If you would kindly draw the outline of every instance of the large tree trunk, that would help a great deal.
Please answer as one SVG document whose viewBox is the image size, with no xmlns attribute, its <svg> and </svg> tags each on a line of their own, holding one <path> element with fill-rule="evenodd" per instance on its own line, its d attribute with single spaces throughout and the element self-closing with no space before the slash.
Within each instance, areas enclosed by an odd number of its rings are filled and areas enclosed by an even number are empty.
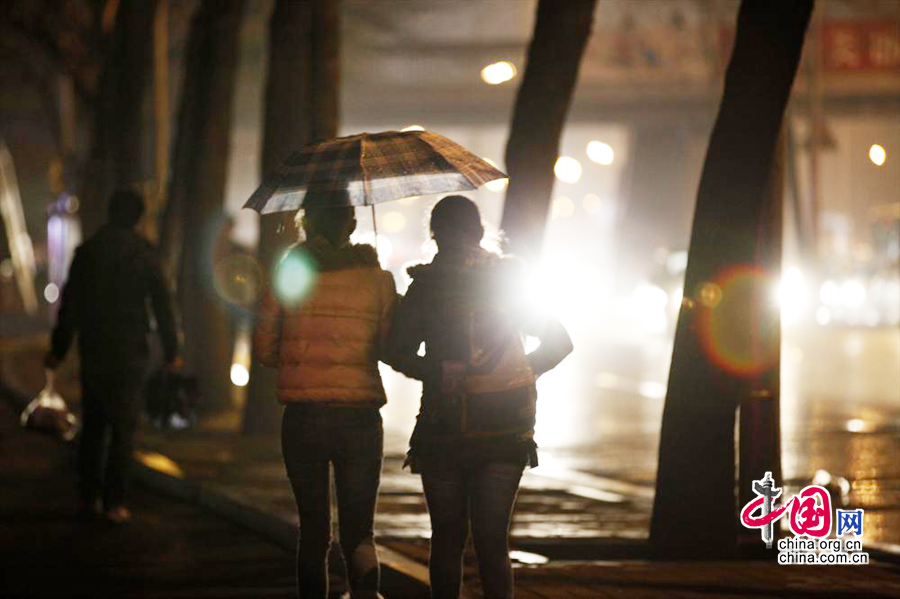
<svg viewBox="0 0 900 599">
<path fill-rule="evenodd" d="M 511 250 L 521 256 L 533 259 L 539 256 L 544 234 L 554 180 L 553 168 L 557 157 L 562 130 L 573 92 L 582 55 L 590 33 L 596 0 L 572 0 L 565 2 L 554 0 L 539 0 L 533 35 L 528 52 L 526 67 L 517 96 L 505 160 L 510 182 L 505 201 L 501 225 L 508 238 Z"/>
<path fill-rule="evenodd" d="M 220 409 L 230 404 L 229 374 L 232 344 L 227 308 L 215 291 L 213 273 L 213 250 L 217 229 L 223 226 L 226 217 L 223 208 L 228 160 L 233 99 L 238 55 L 238 35 L 244 0 L 204 0 L 193 19 L 188 39 L 184 80 L 163 235 L 165 241 L 164 256 L 172 274 L 177 264 L 177 294 L 185 339 L 185 357 L 188 370 L 199 377 L 205 408 Z"/>
<path fill-rule="evenodd" d="M 339 73 L 339 14 L 337 0 L 315 0 L 308 2 L 278 0 L 271 18 L 269 67 L 265 100 L 264 130 L 261 173 L 265 176 L 274 171 L 290 153 L 315 140 L 337 136 Z M 275 401 L 275 375 L 273 371 L 253 362 L 242 429 L 248 433 L 274 432 L 278 429 L 280 412 Z M 258 259 L 265 273 L 270 274 L 275 262 L 283 249 L 297 239 L 297 231 L 293 224 L 294 213 L 261 216 Z"/>
<path fill-rule="evenodd" d="M 709 145 L 698 192 L 684 288 L 685 299 L 679 317 L 661 433 L 656 494 L 651 529 L 651 540 L 661 552 L 687 557 L 722 556 L 734 551 L 736 530 L 734 431 L 736 408 L 751 397 L 773 391 L 754 387 L 769 380 L 761 374 L 776 368 L 778 310 L 764 310 L 764 287 L 772 283 L 760 268 L 772 262 L 763 252 L 765 240 L 776 236 L 769 229 L 773 220 L 765 201 L 775 147 L 813 4 L 812 0 L 789 2 L 751 0 L 742 2 L 738 17 L 736 43 L 726 75 L 723 97 Z"/>
<path fill-rule="evenodd" d="M 152 60 L 152 33 L 157 0 L 124 0 L 118 8 L 113 32 L 106 51 L 95 118 L 94 139 L 83 196 L 81 215 L 84 233 L 89 236 L 105 221 L 107 201 L 112 190 L 144 182 L 142 109 L 147 78 Z"/>
</svg>

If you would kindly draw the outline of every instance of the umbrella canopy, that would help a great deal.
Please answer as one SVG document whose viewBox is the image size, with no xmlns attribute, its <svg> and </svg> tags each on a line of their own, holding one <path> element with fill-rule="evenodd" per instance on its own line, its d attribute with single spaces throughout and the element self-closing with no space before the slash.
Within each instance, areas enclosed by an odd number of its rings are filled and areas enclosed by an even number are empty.
<svg viewBox="0 0 900 599">
<path fill-rule="evenodd" d="M 269 175 L 243 206 L 265 214 L 299 209 L 308 195 L 315 198 L 316 206 L 367 206 L 382 202 L 413 196 L 475 189 L 485 183 L 508 177 L 504 173 L 449 139 L 431 131 L 388 131 L 374 134 L 365 133 L 314 143 L 293 154 L 273 173 Z"/>
</svg>

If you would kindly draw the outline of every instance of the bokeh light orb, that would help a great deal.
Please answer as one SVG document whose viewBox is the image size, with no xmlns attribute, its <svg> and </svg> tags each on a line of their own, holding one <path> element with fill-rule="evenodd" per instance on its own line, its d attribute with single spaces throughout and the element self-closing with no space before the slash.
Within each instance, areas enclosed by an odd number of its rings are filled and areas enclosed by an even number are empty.
<svg viewBox="0 0 900 599">
<path fill-rule="evenodd" d="M 563 182 L 573 184 L 578 182 L 581 178 L 583 170 L 579 161 L 573 157 L 565 156 L 560 156 L 557 160 L 554 166 L 554 172 L 557 178 Z"/>
<path fill-rule="evenodd" d="M 589 159 L 598 164 L 606 166 L 613 164 L 615 157 L 615 153 L 612 147 L 608 144 L 600 141 L 594 140 L 587 143 L 586 151 Z"/>
<path fill-rule="evenodd" d="M 295 307 L 303 301 L 314 287 L 316 276 L 316 270 L 314 261 L 303 249 L 297 247 L 287 250 L 275 266 L 272 278 L 272 286 L 273 292 L 280 303 L 287 307 Z"/>
<path fill-rule="evenodd" d="M 553 200 L 552 207 L 552 219 L 567 218 L 573 215 L 574 211 L 574 202 L 569 198 L 565 196 L 559 196 Z"/>
<path fill-rule="evenodd" d="M 711 282 L 705 282 L 700 288 L 698 295 L 701 304 L 708 308 L 716 308 L 721 301 L 722 297 L 722 290 L 718 284 Z"/>
<path fill-rule="evenodd" d="M 248 254 L 236 253 L 225 257 L 216 262 L 214 269 L 214 283 L 216 291 L 219 297 L 230 303 L 242 306 L 249 306 L 255 303 L 259 298 L 263 283 L 262 271 L 256 259 Z"/>
<path fill-rule="evenodd" d="M 247 367 L 239 363 L 235 363 L 231 365 L 230 376 L 231 381 L 235 386 L 242 387 L 246 386 L 249 382 L 250 375 Z"/>
<path fill-rule="evenodd" d="M 481 69 L 481 77 L 484 82 L 490 85 L 498 85 L 511 80 L 516 76 L 516 69 L 513 63 L 504 60 L 492 63 Z"/>
<path fill-rule="evenodd" d="M 381 225 L 384 231 L 391 234 L 399 233 L 406 227 L 407 221 L 406 217 L 399 211 L 391 211 L 384 214 L 381 218 Z"/>
<path fill-rule="evenodd" d="M 886 162 L 887 154 L 885 149 L 882 145 L 878 144 L 873 144 L 869 149 L 868 155 L 871 162 L 878 166 L 882 166 Z"/>
<path fill-rule="evenodd" d="M 47 302 L 51 304 L 55 303 L 59 299 L 60 291 L 57 285 L 53 283 L 49 283 L 44 290 L 44 297 Z"/>
<path fill-rule="evenodd" d="M 603 208 L 603 204 L 601 198 L 595 194 L 589 193 L 584 196 L 582 202 L 583 208 L 585 212 L 591 215 L 596 215 L 600 214 Z"/>
</svg>

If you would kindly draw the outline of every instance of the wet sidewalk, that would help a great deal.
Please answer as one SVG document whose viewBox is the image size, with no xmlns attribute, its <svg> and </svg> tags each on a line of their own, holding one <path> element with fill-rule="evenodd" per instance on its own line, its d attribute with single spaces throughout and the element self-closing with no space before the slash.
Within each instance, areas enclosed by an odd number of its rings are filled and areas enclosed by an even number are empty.
<svg viewBox="0 0 900 599">
<path fill-rule="evenodd" d="M 7 598 L 46 597 L 133 597 L 169 599 L 200 597 L 223 599 L 244 597 L 283 598 L 294 597 L 293 555 L 255 532 L 216 517 L 205 510 L 138 486 L 129 497 L 134 519 L 126 525 L 117 526 L 99 519 L 85 520 L 76 514 L 75 452 L 72 447 L 49 436 L 22 429 L 18 424 L 17 411 L 9 402 L 0 400 L 0 477 L 3 481 L 3 491 L 0 495 L 0 571 L 0 596 Z"/>
<path fill-rule="evenodd" d="M 258 498 L 274 487 L 274 473 L 264 469 L 243 480 L 260 485 L 251 493 L 235 493 L 239 472 L 231 473 L 231 483 L 215 482 L 209 473 L 232 464 L 225 452 L 256 447 L 253 461 L 268 455 L 263 443 L 235 443 L 212 459 L 178 462 L 146 447 L 139 455 L 142 485 L 136 486 L 131 498 L 135 517 L 128 526 L 79 521 L 74 514 L 75 485 L 73 448 L 50 437 L 18 428 L 10 403 L 0 401 L 0 471 L 6 487 L 0 505 L 0 542 L 5 573 L 0 593 L 4 597 L 111 597 L 184 598 L 293 597 L 293 551 L 281 545 L 293 543 L 294 528 L 286 513 L 267 513 Z M 900 596 L 900 571 L 894 566 L 819 567 L 779 566 L 770 561 L 670 562 L 619 559 L 583 561 L 553 560 L 548 563 L 516 566 L 516 596 L 522 599 L 569 597 L 877 597 Z M 387 598 L 427 597 L 427 587 L 414 581 L 426 577 L 427 546 L 419 536 L 379 538 L 385 561 L 383 591 Z M 472 560 L 467 559 L 465 597 L 481 597 Z M 205 446 L 200 436 L 184 437 L 172 443 L 186 454 Z M 379 530 L 392 530 L 389 523 L 395 516 L 383 514 Z M 208 480 L 190 479 L 205 464 Z M 411 524 L 407 533 L 420 525 L 419 519 L 410 517 Z M 221 444 L 210 434 L 205 447 Z M 267 498 L 269 507 L 282 503 Z"/>
<path fill-rule="evenodd" d="M 112 591 L 98 596 L 286 596 L 296 532 L 296 511 L 281 460 L 278 436 L 248 437 L 204 425 L 188 431 L 165 431 L 143 426 L 136 454 L 138 479 L 144 486 L 177 499 L 138 499 L 137 513 L 146 530 L 118 540 L 120 551 L 99 552 L 92 561 L 74 561 Z M 848 596 L 900 596 L 900 572 L 895 565 L 840 567 L 779 566 L 772 561 L 682 562 L 648 561 L 647 535 L 653 488 L 637 483 L 611 479 L 562 468 L 551 459 L 524 476 L 511 532 L 518 598 L 589 597 Z M 387 430 L 384 470 L 376 520 L 376 534 L 383 565 L 386 597 L 427 597 L 428 519 L 418 477 L 400 469 L 407 438 Z M 89 553 L 89 546 L 42 540 L 45 520 L 67 528 L 63 535 L 46 534 L 52 538 L 73 539 L 71 514 L 35 499 L 60 492 L 42 489 L 36 479 L 28 495 L 3 514 L 6 522 L 29 522 L 14 535 L 3 539 L 4 555 L 11 555 L 9 548 L 29 547 L 31 552 L 17 553 L 15 563 L 28 576 L 37 576 L 38 565 L 50 564 L 66 577 L 70 551 Z M 264 565 L 249 588 L 230 595 L 204 590 L 212 575 L 202 568 L 227 567 L 228 559 L 213 567 L 191 555 L 190 542 L 198 543 L 200 548 L 243 556 L 252 564 L 277 550 L 287 565 L 288 577 L 265 573 Z M 41 447 L 24 453 L 12 451 L 2 465 L 4 481 L 8 471 L 27 470 L 42 452 L 68 451 L 68 470 L 72 467 L 71 448 L 58 443 L 52 449 L 44 436 L 18 431 L 3 440 L 24 436 L 42 439 Z M 165 566 L 146 575 L 147 558 L 137 547 L 174 544 L 177 550 L 166 550 Z M 179 586 L 191 584 L 189 572 L 198 569 L 196 593 L 141 595 L 145 586 L 162 585 L 182 593 Z M 472 553 L 466 557 L 466 597 L 481 597 Z M 195 522 L 218 522 L 215 526 L 237 527 L 241 534 L 191 529 Z M 170 518 L 165 511 L 178 509 L 183 516 Z M 151 541 L 157 534 L 171 541 Z M 272 578 L 278 588 L 264 586 Z M 32 596 L 71 596 L 67 593 Z M 247 540 L 248 529 L 255 540 Z"/>
</svg>

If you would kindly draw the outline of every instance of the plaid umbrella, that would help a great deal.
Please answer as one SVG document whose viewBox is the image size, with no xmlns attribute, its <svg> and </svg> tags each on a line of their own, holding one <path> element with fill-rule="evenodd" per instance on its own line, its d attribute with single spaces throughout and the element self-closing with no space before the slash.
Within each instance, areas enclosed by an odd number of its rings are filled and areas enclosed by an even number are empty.
<svg viewBox="0 0 900 599">
<path fill-rule="evenodd" d="M 412 196 L 475 189 L 485 183 L 507 177 L 504 173 L 449 139 L 430 131 L 365 133 L 314 143 L 291 155 L 252 195 L 244 206 L 265 214 L 300 209 L 308 193 L 314 196 L 317 205 L 352 206 L 368 206 L 383 202 Z"/>
</svg>

